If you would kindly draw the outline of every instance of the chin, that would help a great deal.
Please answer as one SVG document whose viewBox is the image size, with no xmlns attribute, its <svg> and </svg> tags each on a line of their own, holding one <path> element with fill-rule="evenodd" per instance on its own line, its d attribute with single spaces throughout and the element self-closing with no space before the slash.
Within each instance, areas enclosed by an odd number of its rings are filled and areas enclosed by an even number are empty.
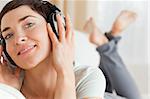
<svg viewBox="0 0 150 99">
<path fill-rule="evenodd" d="M 31 62 L 33 63 L 29 62 L 31 63 L 26 62 L 24 63 L 20 63 L 22 64 L 17 63 L 20 64 L 18 66 L 23 69 L 25 70 L 29 70 L 34 68 L 39 64 L 37 63 Z"/>
<path fill-rule="evenodd" d="M 25 70 L 28 70 L 36 68 L 41 65 L 43 64 L 41 63 L 44 63 L 47 59 L 48 57 L 45 56 L 45 57 L 42 55 L 41 54 L 40 56 L 30 59 L 23 61 L 21 61 L 17 64 L 21 64 L 19 65 L 20 67 L 21 68 Z"/>
<path fill-rule="evenodd" d="M 47 60 L 48 58 L 50 53 L 49 52 L 49 48 L 44 48 L 48 50 L 45 50 L 41 49 L 43 50 L 33 51 L 35 52 L 27 56 L 25 56 L 25 55 L 21 57 L 17 57 L 15 60 L 17 61 L 15 61 L 18 66 L 23 69 L 27 70 L 31 69 L 36 68 L 41 65 L 47 61 L 49 60 Z"/>
</svg>

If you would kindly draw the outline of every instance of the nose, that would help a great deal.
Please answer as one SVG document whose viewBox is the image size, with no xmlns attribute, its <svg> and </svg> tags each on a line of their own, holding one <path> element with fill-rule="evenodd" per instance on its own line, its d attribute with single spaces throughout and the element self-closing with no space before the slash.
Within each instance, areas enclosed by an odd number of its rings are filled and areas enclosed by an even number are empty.
<svg viewBox="0 0 150 99">
<path fill-rule="evenodd" d="M 17 38 L 16 36 L 15 44 L 18 45 L 25 43 L 26 43 L 26 42 L 28 38 L 25 36 L 18 36 Z"/>
</svg>

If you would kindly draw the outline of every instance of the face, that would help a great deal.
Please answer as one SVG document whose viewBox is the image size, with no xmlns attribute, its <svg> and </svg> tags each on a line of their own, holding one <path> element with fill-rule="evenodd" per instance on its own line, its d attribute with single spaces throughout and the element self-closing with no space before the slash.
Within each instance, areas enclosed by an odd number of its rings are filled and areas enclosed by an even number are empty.
<svg viewBox="0 0 150 99">
<path fill-rule="evenodd" d="M 29 69 L 34 67 L 43 61 L 48 57 L 50 50 L 50 42 L 47 29 L 47 24 L 45 20 L 42 16 L 31 9 L 30 7 L 26 6 L 21 6 L 17 8 L 10 11 L 4 15 L 2 19 L 1 24 L 2 35 L 5 40 L 6 44 L 6 49 L 11 58 L 12 58 L 17 65 L 24 69 Z"/>
</svg>

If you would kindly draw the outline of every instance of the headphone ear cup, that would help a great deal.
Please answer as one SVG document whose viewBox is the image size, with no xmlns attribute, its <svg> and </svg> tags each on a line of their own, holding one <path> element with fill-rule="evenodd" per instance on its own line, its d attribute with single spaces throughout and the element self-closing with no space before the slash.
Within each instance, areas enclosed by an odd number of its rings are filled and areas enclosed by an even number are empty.
<svg viewBox="0 0 150 99">
<path fill-rule="evenodd" d="M 48 17 L 48 18 L 47 22 L 50 23 L 51 26 L 53 31 L 58 38 L 59 38 L 58 30 L 57 25 L 56 18 L 56 14 L 55 13 L 51 13 Z"/>
<path fill-rule="evenodd" d="M 46 16 L 44 16 L 46 19 L 47 23 L 51 23 L 50 24 L 54 33 L 56 34 L 57 38 L 59 38 L 58 30 L 57 21 L 56 15 L 59 14 L 62 18 L 63 24 L 66 30 L 65 19 L 65 18 L 61 12 L 61 10 L 59 8 L 47 1 L 43 1 L 43 0 L 41 2 L 42 5 L 41 8 L 44 13 L 45 11 Z"/>
<path fill-rule="evenodd" d="M 63 25 L 64 25 L 65 30 L 66 30 L 65 17 L 59 12 L 54 12 L 56 13 L 51 13 L 48 17 L 48 24 L 49 22 L 51 26 L 53 31 L 56 35 L 59 39 L 58 27 L 57 24 L 57 20 L 56 15 L 59 14 L 61 16 Z"/>
<path fill-rule="evenodd" d="M 56 34 L 57 38 L 59 38 L 58 30 L 57 21 L 56 15 L 59 14 L 62 18 L 63 23 L 64 27 L 66 27 L 65 24 L 65 18 L 61 12 L 61 10 L 57 7 L 54 5 L 53 5 L 50 3 L 46 1 L 43 1 L 42 4 L 42 8 L 44 12 L 45 10 L 46 14 L 46 20 L 48 24 L 49 22 L 51 26 L 54 33 Z"/>
</svg>

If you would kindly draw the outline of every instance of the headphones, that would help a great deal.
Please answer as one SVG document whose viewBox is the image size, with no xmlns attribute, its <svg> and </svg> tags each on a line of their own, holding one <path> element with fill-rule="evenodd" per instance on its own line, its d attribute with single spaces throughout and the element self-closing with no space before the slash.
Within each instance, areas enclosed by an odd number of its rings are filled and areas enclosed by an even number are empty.
<svg viewBox="0 0 150 99">
<path fill-rule="evenodd" d="M 42 2 L 42 6 L 44 6 L 50 8 L 48 10 L 50 11 L 46 11 L 47 13 L 46 12 L 47 16 L 46 14 L 47 18 L 46 20 L 49 24 L 50 23 L 51 26 L 53 31 L 56 35 L 59 39 L 58 29 L 57 24 L 57 20 L 56 15 L 60 14 L 58 15 L 60 15 L 62 19 L 62 23 L 65 29 L 66 29 L 65 20 L 65 18 L 60 9 L 59 9 L 54 5 L 51 4 L 47 1 L 40 1 Z M 45 7 L 41 7 L 43 8 Z"/>
<path fill-rule="evenodd" d="M 63 25 L 64 25 L 65 30 L 66 29 L 65 20 L 65 18 L 60 9 L 58 8 L 54 5 L 53 5 L 47 1 L 41 1 L 40 7 L 41 6 L 43 7 L 41 7 L 43 12 L 44 11 L 47 9 L 46 14 L 46 20 L 48 24 L 49 22 L 51 26 L 54 33 L 56 34 L 57 38 L 59 38 L 58 28 L 57 23 L 56 15 L 59 14 L 61 16 Z M 9 64 L 11 68 L 16 68 L 17 65 L 12 59 L 9 55 L 6 50 L 6 43 L 3 37 L 2 38 L 2 33 L 0 36 L 0 45 L 4 46 L 3 47 L 3 51 L 2 54 L 4 58 L 4 60 L 5 58 L 8 64 L 8 66 Z"/>
</svg>

